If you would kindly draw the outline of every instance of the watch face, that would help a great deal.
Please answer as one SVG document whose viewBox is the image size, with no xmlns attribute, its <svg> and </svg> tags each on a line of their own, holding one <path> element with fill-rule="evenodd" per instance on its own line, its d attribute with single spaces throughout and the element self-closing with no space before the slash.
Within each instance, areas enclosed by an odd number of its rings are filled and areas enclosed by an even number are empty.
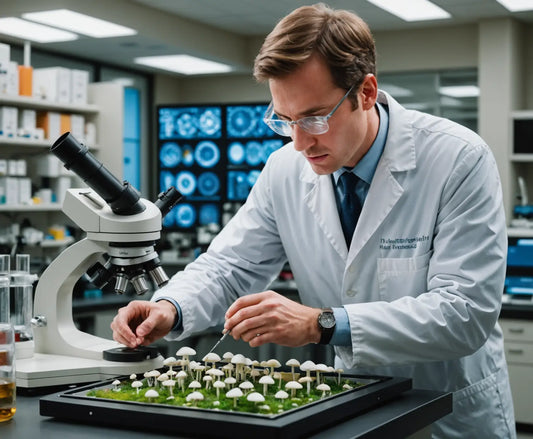
<svg viewBox="0 0 533 439">
<path fill-rule="evenodd" d="M 333 313 L 331 312 L 322 312 L 319 317 L 319 322 L 321 327 L 325 329 L 327 329 L 331 328 L 335 326 L 335 318 Z"/>
</svg>

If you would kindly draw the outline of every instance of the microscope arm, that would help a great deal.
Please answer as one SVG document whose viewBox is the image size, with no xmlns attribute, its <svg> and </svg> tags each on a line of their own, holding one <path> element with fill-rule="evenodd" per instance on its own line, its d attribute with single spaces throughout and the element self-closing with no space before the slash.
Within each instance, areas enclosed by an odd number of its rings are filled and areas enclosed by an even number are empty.
<svg viewBox="0 0 533 439">
<path fill-rule="evenodd" d="M 35 317 L 44 316 L 45 325 L 34 327 L 35 351 L 41 353 L 64 355 L 92 359 L 103 359 L 103 350 L 119 347 L 119 343 L 82 332 L 75 327 L 72 314 L 72 300 L 73 288 L 78 280 L 108 249 L 107 243 L 84 238 L 66 249 L 51 263 L 42 275 L 37 285 L 35 296 L 34 313 Z"/>
</svg>

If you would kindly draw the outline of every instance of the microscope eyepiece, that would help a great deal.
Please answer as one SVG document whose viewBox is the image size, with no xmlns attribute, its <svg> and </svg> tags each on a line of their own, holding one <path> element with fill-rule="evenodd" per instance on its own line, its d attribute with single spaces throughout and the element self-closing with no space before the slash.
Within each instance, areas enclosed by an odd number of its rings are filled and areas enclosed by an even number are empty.
<svg viewBox="0 0 533 439">
<path fill-rule="evenodd" d="M 64 164 L 67 169 L 71 169 L 79 176 L 106 201 L 114 213 L 120 215 L 132 215 L 143 212 L 145 208 L 136 189 L 127 182 L 122 183 L 100 162 L 96 159 L 86 146 L 81 144 L 68 132 L 58 138 L 51 148 L 51 152 L 55 154 Z"/>
</svg>

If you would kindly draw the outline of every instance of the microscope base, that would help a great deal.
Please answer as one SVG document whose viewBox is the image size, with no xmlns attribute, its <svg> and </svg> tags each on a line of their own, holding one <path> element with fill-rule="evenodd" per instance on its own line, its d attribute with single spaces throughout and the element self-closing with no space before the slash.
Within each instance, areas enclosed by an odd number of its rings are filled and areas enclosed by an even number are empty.
<svg viewBox="0 0 533 439">
<path fill-rule="evenodd" d="M 102 360 L 96 360 L 58 355 L 34 353 L 33 357 L 17 361 L 16 370 L 16 386 L 23 388 L 34 388 L 86 383 L 98 381 L 122 375 L 129 375 L 133 373 L 141 373 L 164 366 L 162 356 L 152 359 L 136 362 L 118 362 Z"/>
</svg>

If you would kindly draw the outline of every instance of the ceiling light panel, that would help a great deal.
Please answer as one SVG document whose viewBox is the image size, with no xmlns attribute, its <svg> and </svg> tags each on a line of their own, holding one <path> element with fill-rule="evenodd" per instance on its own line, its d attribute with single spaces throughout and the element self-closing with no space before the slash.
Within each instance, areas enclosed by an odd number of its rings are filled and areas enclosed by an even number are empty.
<svg viewBox="0 0 533 439">
<path fill-rule="evenodd" d="M 367 1 L 392 14 L 397 16 L 405 21 L 411 22 L 414 21 L 420 21 L 442 19 L 450 18 L 451 16 L 448 12 L 431 2 L 426 0 L 367 0 Z"/>
<path fill-rule="evenodd" d="M 526 11 L 533 10 L 533 0 L 497 0 L 500 4 L 510 11 L 513 12 Z"/>
<path fill-rule="evenodd" d="M 135 58 L 135 63 L 136 63 L 160 69 L 188 75 L 201 74 L 225 73 L 232 70 L 231 66 L 224 64 L 187 55 L 168 55 L 166 56 L 156 56 Z"/>
<path fill-rule="evenodd" d="M 118 37 L 137 34 L 136 30 L 101 19 L 76 12 L 66 9 L 58 9 L 46 11 L 26 13 L 22 15 L 23 18 L 44 24 L 53 26 L 96 38 Z"/>
<path fill-rule="evenodd" d="M 467 98 L 478 97 L 480 93 L 479 87 L 474 85 L 465 85 L 461 86 L 445 86 L 439 88 L 439 93 L 442 95 L 451 97 L 456 98 Z"/>
<path fill-rule="evenodd" d="M 3 18 L 0 18 L 0 34 L 3 34 L 22 39 L 40 43 L 49 43 L 75 40 L 79 37 L 76 34 L 50 27 L 13 17 L 7 17 Z"/>
</svg>

